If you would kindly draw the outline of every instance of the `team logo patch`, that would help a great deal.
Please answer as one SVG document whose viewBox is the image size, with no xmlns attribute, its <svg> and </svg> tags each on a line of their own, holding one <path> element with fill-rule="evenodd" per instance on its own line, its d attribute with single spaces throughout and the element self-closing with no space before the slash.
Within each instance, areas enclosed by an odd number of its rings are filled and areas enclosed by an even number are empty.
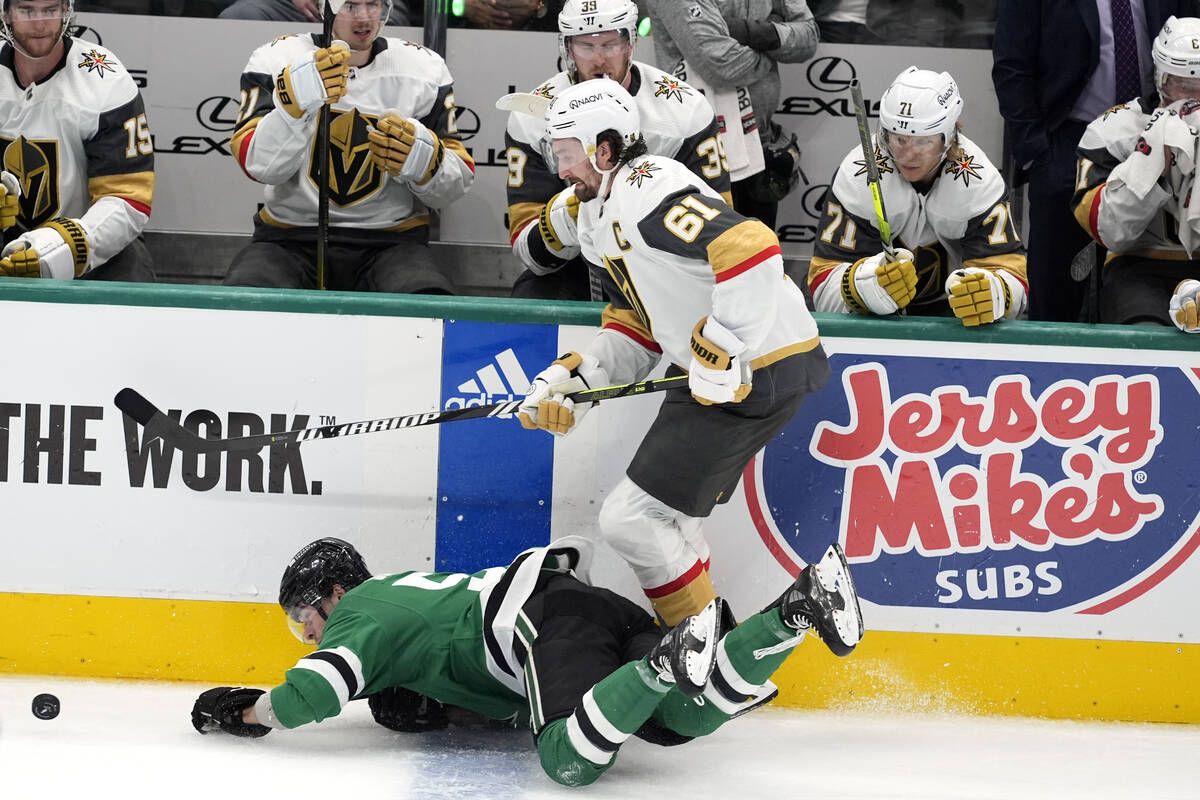
<svg viewBox="0 0 1200 800">
<path fill-rule="evenodd" d="M 890 173 L 894 172 L 888 156 L 884 155 L 880 149 L 876 146 L 875 153 L 875 157 L 876 165 L 881 176 L 886 173 Z M 861 159 L 852 162 L 860 168 L 855 174 L 856 177 L 867 173 L 867 163 L 865 159 Z"/>
<path fill-rule="evenodd" d="M 553 95 L 551 91 L 551 85 L 548 83 L 539 87 L 532 92 L 532 94 L 548 98 L 553 98 Z"/>
<path fill-rule="evenodd" d="M 960 156 L 962 157 L 950 159 L 945 170 L 945 174 L 950 174 L 956 179 L 961 178 L 965 186 L 969 186 L 971 178 L 981 178 L 979 171 L 981 165 L 975 164 L 975 155 L 965 155 Z"/>
<path fill-rule="evenodd" d="M 1128 104 L 1120 104 L 1107 109 L 1102 115 L 1101 120 L 1107 120 L 1111 115 L 1129 108 Z"/>
<path fill-rule="evenodd" d="M 375 124 L 376 119 L 359 113 L 356 109 L 347 112 L 332 112 L 330 125 L 329 174 L 330 201 L 339 206 L 346 207 L 359 202 L 377 192 L 382 184 L 382 173 L 369 158 L 368 124 Z M 316 142 L 314 138 L 309 174 L 315 186 L 320 184 L 317 171 Z"/>
<path fill-rule="evenodd" d="M 58 142 L 54 140 L 27 139 L 19 135 L 15 140 L 0 137 L 0 151 L 3 157 L 3 169 L 16 176 L 21 188 L 19 220 L 29 228 L 35 228 L 60 214 L 60 200 L 58 188 L 59 166 Z"/>
<path fill-rule="evenodd" d="M 661 167 L 654 166 L 648 161 L 644 161 L 640 165 L 631 168 L 631 172 L 627 179 L 628 183 L 635 184 L 640 188 L 645 180 L 653 177 L 653 172 L 658 171 Z"/>
<path fill-rule="evenodd" d="M 419 50 L 424 52 L 428 52 L 428 50 L 423 44 L 410 41 L 404 41 L 402 46 L 415 48 Z"/>
<path fill-rule="evenodd" d="M 92 49 L 82 54 L 81 61 L 76 65 L 80 69 L 85 69 L 89 72 L 97 72 L 102 79 L 106 72 L 116 72 L 117 61 L 109 54 L 103 53 L 95 49 Z"/>
<path fill-rule="evenodd" d="M 682 105 L 683 101 L 683 95 L 692 93 L 690 88 L 685 86 L 679 81 L 668 76 L 664 76 L 655 82 L 656 90 L 654 94 L 655 97 L 665 96 L 667 99 L 676 98 Z"/>
</svg>

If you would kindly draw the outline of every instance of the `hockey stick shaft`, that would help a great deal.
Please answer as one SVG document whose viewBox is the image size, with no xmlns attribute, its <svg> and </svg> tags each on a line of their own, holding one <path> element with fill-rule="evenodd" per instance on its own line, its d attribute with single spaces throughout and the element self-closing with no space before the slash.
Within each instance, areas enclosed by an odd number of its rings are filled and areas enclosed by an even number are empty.
<svg viewBox="0 0 1200 800">
<path fill-rule="evenodd" d="M 318 167 L 318 205 L 316 261 L 317 290 L 326 289 L 326 266 L 328 247 L 330 132 L 331 114 L 329 103 L 324 103 L 319 110 L 317 151 Z M 335 5 L 334 0 L 326 0 L 322 3 L 323 17 L 323 32 L 322 47 L 329 47 L 332 43 L 332 28 L 337 9 L 341 7 L 343 0 Z"/>
<path fill-rule="evenodd" d="M 850 88 L 868 183 L 871 193 L 884 251 L 890 261 L 894 259 L 894 250 L 890 228 L 883 202 L 880 173 L 875 155 L 875 148 L 872 143 L 866 108 L 860 84 L 857 80 L 852 80 Z"/>
<path fill-rule="evenodd" d="M 522 401 L 518 399 L 478 406 L 419 413 L 362 421 L 290 430 L 283 432 L 225 439 L 207 439 L 203 438 L 160 410 L 133 388 L 122 388 L 115 397 L 114 404 L 125 414 L 146 428 L 146 439 L 161 438 L 166 444 L 184 451 L 202 454 L 217 452 L 253 452 L 267 446 L 385 431 L 488 417 L 507 417 L 515 413 Z M 686 387 L 688 378 L 685 374 L 627 384 L 581 391 L 567 395 L 576 402 L 591 402 L 652 393 Z"/>
</svg>

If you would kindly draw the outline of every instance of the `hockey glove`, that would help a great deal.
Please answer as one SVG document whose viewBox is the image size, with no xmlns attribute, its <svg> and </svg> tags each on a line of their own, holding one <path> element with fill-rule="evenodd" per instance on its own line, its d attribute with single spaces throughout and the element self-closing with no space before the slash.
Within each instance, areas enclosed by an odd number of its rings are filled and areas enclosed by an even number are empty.
<svg viewBox="0 0 1200 800">
<path fill-rule="evenodd" d="M 7 230 L 15 223 L 20 211 L 19 204 L 21 193 L 20 185 L 16 176 L 6 170 L 0 173 L 0 230 Z"/>
<path fill-rule="evenodd" d="M 945 288 L 951 308 L 965 326 L 977 326 L 991 323 L 1006 316 L 1012 304 L 1012 294 L 1008 285 L 997 273 L 979 268 L 963 268 L 953 272 L 946 281 Z"/>
<path fill-rule="evenodd" d="M 445 729 L 448 725 L 448 718 L 445 706 L 436 700 L 401 687 L 389 687 L 369 696 L 368 703 L 375 721 L 379 724 L 391 730 L 401 732 L 425 732 Z"/>
<path fill-rule="evenodd" d="M 740 354 L 745 350 L 745 346 L 735 335 L 714 319 L 706 316 L 698 322 L 693 331 L 690 344 L 693 353 L 689 368 L 689 388 L 694 399 L 704 405 L 741 402 L 752 390 L 752 371 L 749 361 L 741 358 Z"/>
<path fill-rule="evenodd" d="M 544 242 L 551 251 L 559 253 L 565 248 L 578 245 L 577 224 L 579 201 L 572 186 L 558 193 L 542 207 L 540 214 L 539 231 Z"/>
<path fill-rule="evenodd" d="M 1192 279 L 1187 279 L 1178 284 L 1170 300 L 1169 307 L 1169 315 L 1177 327 L 1184 332 L 1193 333 L 1200 333 L 1200 281 Z"/>
<path fill-rule="evenodd" d="M 11 277 L 45 277 L 68 280 L 80 276 L 89 264 L 90 248 L 86 232 L 77 219 L 59 218 L 50 221 L 43 226 L 23 234 L 6 245 L 0 255 L 0 275 Z"/>
<path fill-rule="evenodd" d="M 253 705 L 264 690 L 240 687 L 218 687 L 203 692 L 195 702 L 191 715 L 192 724 L 199 733 L 206 734 L 219 730 L 236 736 L 258 738 L 270 732 L 270 727 L 257 724 L 248 724 L 242 720 L 242 710 Z"/>
<path fill-rule="evenodd" d="M 275 102 L 294 119 L 300 119 L 323 104 L 335 102 L 346 94 L 350 68 L 348 64 L 351 54 L 348 45 L 336 40 L 331 47 L 318 49 L 311 58 L 285 67 L 276 78 Z"/>
<path fill-rule="evenodd" d="M 889 315 L 908 305 L 916 294 L 917 278 L 913 254 L 906 249 L 896 248 L 893 262 L 882 252 L 868 258 L 861 259 L 850 266 L 842 275 L 841 288 L 843 300 L 850 309 L 862 314 Z"/>
<path fill-rule="evenodd" d="M 368 130 L 370 157 L 377 167 L 402 180 L 421 185 L 429 181 L 441 165 L 444 149 L 439 137 L 416 119 L 400 117 L 396 112 L 388 112 L 379 119 L 377 126 Z"/>
<path fill-rule="evenodd" d="M 594 403 L 590 402 L 577 403 L 565 395 L 570 393 L 605 386 L 609 382 L 607 372 L 592 355 L 581 355 L 572 351 L 562 356 L 536 376 L 518 410 L 518 417 L 523 427 L 531 430 L 539 428 L 556 435 L 564 435 L 573 430 Z"/>
</svg>

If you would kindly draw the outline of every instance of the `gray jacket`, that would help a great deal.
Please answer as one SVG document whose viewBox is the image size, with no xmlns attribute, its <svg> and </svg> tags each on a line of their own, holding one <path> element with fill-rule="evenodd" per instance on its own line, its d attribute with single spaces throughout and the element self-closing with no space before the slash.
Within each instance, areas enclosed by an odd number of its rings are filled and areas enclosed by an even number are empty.
<svg viewBox="0 0 1200 800">
<path fill-rule="evenodd" d="M 680 59 L 685 59 L 691 69 L 712 86 L 721 88 L 748 87 L 761 130 L 765 133 L 780 99 L 781 88 L 777 62 L 802 62 L 812 57 L 819 41 L 818 28 L 805 0 L 647 0 L 646 5 L 650 14 L 657 66 L 670 73 Z M 759 53 L 730 36 L 730 27 L 746 20 L 766 20 L 772 12 L 783 20 L 774 23 L 782 43 L 778 49 Z"/>
</svg>

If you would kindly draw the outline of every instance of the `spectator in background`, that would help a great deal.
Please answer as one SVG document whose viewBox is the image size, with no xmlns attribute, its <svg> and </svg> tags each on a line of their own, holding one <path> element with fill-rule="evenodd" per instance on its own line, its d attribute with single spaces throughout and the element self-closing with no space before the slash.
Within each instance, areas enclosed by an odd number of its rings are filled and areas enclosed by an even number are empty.
<svg viewBox="0 0 1200 800">
<path fill-rule="evenodd" d="M 849 44 L 862 43 L 879 44 L 884 43 L 872 35 L 866 24 L 870 0 L 810 0 L 809 5 L 818 26 L 821 42 L 835 44 Z"/>
<path fill-rule="evenodd" d="M 560 57 L 564 67 L 534 91 L 549 98 L 576 82 L 609 75 L 631 93 L 638 108 L 649 153 L 674 158 L 684 164 L 730 202 L 730 179 L 719 148 L 717 123 L 710 104 L 694 88 L 655 67 L 632 59 L 637 36 L 638 11 L 631 0 L 567 0 L 557 21 L 560 31 Z M 578 202 L 573 188 L 558 176 L 543 117 L 513 111 L 505 135 L 509 172 L 507 188 L 509 230 L 514 254 L 527 267 L 514 284 L 513 297 L 566 300 L 602 300 L 598 286 L 593 289 L 588 266 L 581 257 L 575 225 Z"/>
<path fill-rule="evenodd" d="M 524 30 L 553 31 L 557 29 L 557 16 L 563 5 L 563 0 L 464 0 L 462 17 L 451 16 L 450 26 L 497 30 Z"/>
<path fill-rule="evenodd" d="M 1195 186 L 1200 100 L 1200 19 L 1170 17 L 1153 43 L 1154 92 L 1106 111 L 1086 128 L 1079 145 L 1078 177 L 1074 198 L 1076 220 L 1112 254 L 1103 266 L 1099 290 L 1099 321 L 1104 323 L 1174 325 L 1187 332 L 1200 333 L 1197 307 L 1200 302 L 1200 214 L 1191 204 Z"/>
<path fill-rule="evenodd" d="M 0 151 L 4 170 L 0 176 L 0 223 L 4 245 L 0 257 L 0 277 L 71 278 L 150 282 L 155 280 L 151 257 L 140 235 L 150 214 L 155 182 L 153 145 L 141 95 L 132 77 L 112 52 L 99 45 L 66 35 L 74 14 L 71 0 L 5 0 L 1 3 L 4 44 L 0 56 Z"/>
<path fill-rule="evenodd" d="M 321 23 L 323 18 L 323 0 L 234 0 L 217 17 L 224 19 L 233 19 Z M 421 14 L 411 14 L 404 0 L 391 4 L 386 25 L 407 26 L 420 23 Z"/>
<path fill-rule="evenodd" d="M 1076 150 L 1086 126 L 1107 109 L 1153 91 L 1150 39 L 1171 15 L 1200 12 L 1195 0 L 999 0 L 994 40 L 992 77 L 1011 152 L 1017 167 L 1015 185 L 1028 181 L 1030 320 L 1074 322 L 1080 317 L 1084 288 L 1071 278 L 1069 267 L 1075 254 L 1090 242 L 1089 235 L 1072 220 L 1070 206 L 1076 183 Z"/>
<path fill-rule="evenodd" d="M 330 158 L 324 178 L 329 182 L 329 222 L 326 272 L 327 288 L 408 293 L 453 293 L 452 282 L 437 269 L 428 246 L 429 208 L 441 208 L 463 196 L 474 182 L 474 162 L 456 135 L 452 78 L 442 58 L 419 44 L 378 36 L 390 6 L 377 0 L 348 0 L 334 19 L 332 45 L 315 33 L 282 37 L 260 47 L 251 56 L 240 81 L 245 106 L 231 141 L 231 149 L 248 177 L 266 185 L 264 205 L 255 216 L 252 242 L 232 259 L 225 285 L 317 288 L 316 250 L 318 207 L 317 141 L 319 108 L 330 103 Z"/>
<path fill-rule="evenodd" d="M 737 4 L 723 0 L 648 0 L 657 64 L 702 89 L 709 88 L 709 99 L 723 127 L 726 153 L 733 181 L 733 206 L 742 214 L 756 217 L 774 230 L 779 200 L 799 181 L 799 148 L 795 138 L 772 120 L 781 92 L 778 63 L 800 63 L 812 57 L 818 43 L 818 29 L 805 0 L 749 0 Z M 746 104 L 753 107 L 747 115 Z"/>
<path fill-rule="evenodd" d="M 908 67 L 879 99 L 879 128 L 872 153 L 878 164 L 884 206 L 893 240 L 883 241 L 872 194 L 867 183 L 861 144 L 850 149 L 830 183 L 810 270 L 809 282 L 817 311 L 885 315 L 904 310 L 910 314 L 941 316 L 952 313 L 969 327 L 1020 316 L 1026 304 L 1026 258 L 1011 216 L 1006 182 L 981 149 L 960 132 L 958 121 L 964 102 L 950 73 Z"/>
</svg>

